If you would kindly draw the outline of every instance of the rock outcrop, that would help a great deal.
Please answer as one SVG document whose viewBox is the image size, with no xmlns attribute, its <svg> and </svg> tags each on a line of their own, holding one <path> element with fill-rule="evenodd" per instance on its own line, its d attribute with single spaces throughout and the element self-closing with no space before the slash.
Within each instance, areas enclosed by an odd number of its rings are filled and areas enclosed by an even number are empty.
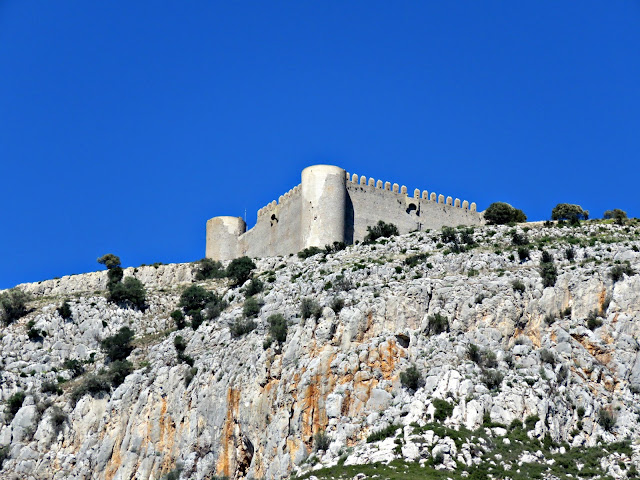
<svg viewBox="0 0 640 480">
<path fill-rule="evenodd" d="M 158 479 L 172 471 L 185 479 L 224 477 L 282 478 L 332 466 L 365 465 L 397 459 L 406 463 L 458 472 L 493 462 L 501 471 L 557 462 L 567 450 L 603 449 L 597 461 L 603 474 L 625 479 L 639 463 L 640 413 L 640 278 L 639 227 L 587 222 L 578 227 L 549 227 L 534 225 L 456 229 L 448 236 L 439 231 L 413 233 L 310 258 L 280 257 L 257 260 L 256 276 L 266 283 L 255 330 L 234 338 L 231 327 L 243 318 L 244 290 L 223 280 L 194 281 L 197 264 L 165 265 L 125 269 L 125 276 L 135 276 L 146 285 L 148 307 L 144 312 L 106 301 L 106 272 L 97 272 L 18 286 L 32 296 L 30 314 L 2 329 L 0 400 L 6 401 L 20 391 L 26 395 L 16 412 L 0 412 L 0 444 L 4 457 L 1 478 L 50 479 Z M 109 366 L 99 342 L 126 326 L 135 331 L 134 349 L 129 358 L 136 369 L 110 392 L 87 393 L 72 401 L 71 394 L 91 374 Z M 219 317 L 205 321 L 199 328 L 176 331 L 170 313 L 177 308 L 181 292 L 193 282 L 220 294 L 228 304 Z M 289 324 L 285 342 L 267 342 L 270 315 L 282 314 Z M 545 287 L 540 267 L 543 250 L 553 255 L 556 274 L 553 285 Z M 185 355 L 194 359 L 192 366 L 178 357 L 174 343 L 178 334 L 186 341 Z M 307 297 L 322 307 L 306 319 L 301 314 L 301 301 Z M 72 318 L 65 321 L 56 310 L 65 299 L 71 304 Z M 87 372 L 74 379 L 67 360 L 78 360 Z M 401 374 L 414 365 L 419 375 L 414 386 Z M 45 333 L 39 338 L 28 338 L 29 327 Z M 614 267 L 625 267 L 620 275 L 611 275 Z"/>
</svg>

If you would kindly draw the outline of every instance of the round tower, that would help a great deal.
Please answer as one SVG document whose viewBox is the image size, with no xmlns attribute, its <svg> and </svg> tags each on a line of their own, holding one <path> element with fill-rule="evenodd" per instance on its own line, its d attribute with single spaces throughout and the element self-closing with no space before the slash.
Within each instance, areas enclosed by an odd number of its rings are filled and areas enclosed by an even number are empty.
<svg viewBox="0 0 640 480">
<path fill-rule="evenodd" d="M 347 194 L 346 189 L 346 171 L 339 167 L 327 165 L 316 165 L 305 168 L 302 172 L 301 189 L 302 210 L 301 215 L 301 240 L 302 248 L 314 246 L 323 247 L 337 241 L 345 242 L 345 226 Z"/>
<path fill-rule="evenodd" d="M 222 216 L 218 216 L 207 221 L 206 228 L 206 252 L 205 256 L 214 260 L 225 261 L 231 260 L 240 256 L 239 245 L 239 236 L 246 232 L 246 224 L 241 217 Z"/>
</svg>

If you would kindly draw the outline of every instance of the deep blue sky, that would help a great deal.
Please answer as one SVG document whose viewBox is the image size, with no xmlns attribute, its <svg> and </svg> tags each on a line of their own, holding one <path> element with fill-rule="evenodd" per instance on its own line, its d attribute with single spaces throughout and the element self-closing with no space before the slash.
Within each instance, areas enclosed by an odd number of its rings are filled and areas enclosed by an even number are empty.
<svg viewBox="0 0 640 480">
<path fill-rule="evenodd" d="M 120 255 L 125 266 L 144 263 L 193 261 L 204 256 L 206 219 L 218 215 L 245 215 L 252 226 L 258 209 L 299 183 L 301 169 L 315 163 L 339 164 L 351 172 L 474 201 L 482 211 L 493 201 L 507 201 L 524 210 L 532 221 L 548 218 L 551 208 L 558 202 L 579 203 L 597 217 L 607 208 L 621 208 L 640 218 L 638 187 L 640 140 L 640 1 L 427 2 L 353 1 L 300 2 L 116 1 L 101 2 L 0 0 L 0 287 L 98 269 L 95 258 L 110 251 Z"/>
</svg>

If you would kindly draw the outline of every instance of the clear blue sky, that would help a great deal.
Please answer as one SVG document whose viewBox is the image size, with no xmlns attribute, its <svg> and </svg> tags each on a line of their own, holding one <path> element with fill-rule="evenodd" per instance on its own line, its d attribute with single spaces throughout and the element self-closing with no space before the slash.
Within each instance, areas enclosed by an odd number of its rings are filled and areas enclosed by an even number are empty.
<svg viewBox="0 0 640 480">
<path fill-rule="evenodd" d="M 247 215 L 252 226 L 258 209 L 299 183 L 301 169 L 315 163 L 337 164 L 355 173 L 476 202 L 482 211 L 493 201 L 506 201 L 524 210 L 531 220 L 546 219 L 557 202 L 579 203 L 597 218 L 608 208 L 621 208 L 640 218 L 638 190 L 640 139 L 640 1 L 462 1 L 458 2 L 402 1 L 241 1 L 48 1 L 0 0 L 0 287 L 99 269 L 94 259 L 107 252 L 119 254 L 125 266 L 198 260 L 204 255 L 206 219 L 219 215 Z"/>
</svg>

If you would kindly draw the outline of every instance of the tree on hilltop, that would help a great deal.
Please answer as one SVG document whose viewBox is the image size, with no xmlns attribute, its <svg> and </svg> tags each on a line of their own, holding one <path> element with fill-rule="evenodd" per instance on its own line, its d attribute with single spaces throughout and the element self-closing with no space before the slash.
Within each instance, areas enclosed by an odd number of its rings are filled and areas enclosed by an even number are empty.
<svg viewBox="0 0 640 480">
<path fill-rule="evenodd" d="M 511 223 L 519 223 L 526 222 L 527 217 L 522 210 L 515 208 L 509 204 L 504 202 L 494 202 L 484 211 L 484 217 L 488 224 L 493 225 L 501 225 Z"/>
<path fill-rule="evenodd" d="M 97 263 L 104 265 L 108 269 L 110 269 L 121 266 L 121 261 L 119 257 L 111 253 L 108 253 L 97 259 Z"/>
<path fill-rule="evenodd" d="M 552 210 L 552 220 L 566 220 L 572 223 L 576 223 L 580 220 L 587 220 L 589 217 L 589 211 L 583 210 L 581 206 L 573 204 L 562 203 L 556 205 Z"/>
</svg>

